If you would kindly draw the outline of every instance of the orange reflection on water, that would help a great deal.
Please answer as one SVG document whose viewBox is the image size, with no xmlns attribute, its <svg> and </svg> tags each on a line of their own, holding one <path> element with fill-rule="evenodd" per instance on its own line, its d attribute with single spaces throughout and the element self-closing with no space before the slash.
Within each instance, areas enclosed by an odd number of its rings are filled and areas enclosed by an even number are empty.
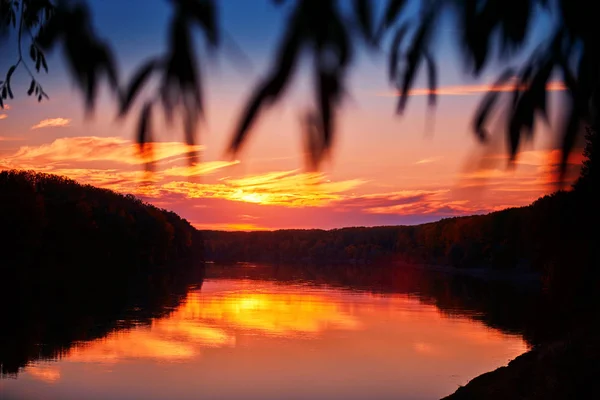
<svg viewBox="0 0 600 400">
<path fill-rule="evenodd" d="M 61 376 L 60 368 L 57 366 L 43 364 L 33 365 L 27 367 L 27 372 L 33 377 L 38 380 L 48 383 L 53 383 L 59 380 Z"/>
<path fill-rule="evenodd" d="M 201 348 L 234 346 L 236 342 L 236 331 L 254 330 L 274 335 L 317 334 L 326 329 L 356 329 L 360 326 L 357 319 L 341 309 L 341 305 L 329 298 L 313 294 L 284 293 L 260 293 L 248 292 L 229 292 L 205 295 L 200 292 L 190 292 L 180 307 L 167 318 L 153 320 L 150 326 L 140 326 L 130 330 L 115 332 L 102 339 L 72 347 L 66 357 L 70 362 L 114 364 L 130 360 L 151 360 L 167 362 L 180 362 L 200 357 Z M 48 383 L 54 383 L 60 379 L 60 369 L 51 370 L 37 366 L 31 366 L 25 369 L 33 377 Z"/>
<path fill-rule="evenodd" d="M 102 339 L 74 347 L 58 362 L 49 367 L 43 364 L 30 365 L 23 372 L 49 392 L 53 390 L 59 395 L 80 388 L 106 394 L 105 398 L 117 398 L 125 393 L 134 397 L 155 400 L 174 397 L 174 388 L 185 398 L 193 398 L 198 392 L 207 393 L 207 398 L 237 399 L 242 398 L 279 399 L 285 393 L 306 392 L 308 398 L 364 398 L 424 398 L 439 398 L 478 374 L 496 368 L 527 349 L 522 339 L 505 335 L 473 320 L 444 313 L 437 307 L 405 294 L 375 294 L 329 287 L 261 281 L 216 279 L 204 282 L 202 290 L 190 292 L 178 308 L 168 316 L 153 320 L 150 325 L 113 333 Z M 70 400 L 80 399 L 82 393 L 71 392 Z M 64 398 L 48 396 L 53 400 Z"/>
<path fill-rule="evenodd" d="M 198 357 L 202 347 L 231 346 L 235 344 L 235 337 L 223 329 L 209 325 L 193 317 L 188 310 L 196 308 L 194 297 L 190 294 L 183 305 L 167 318 L 154 320 L 150 327 L 138 327 L 128 331 L 123 331 L 111 334 L 107 338 L 73 348 L 67 357 L 70 361 L 79 362 L 94 362 L 115 363 L 130 359 L 152 359 L 166 361 L 181 361 Z"/>
<path fill-rule="evenodd" d="M 347 312 L 342 309 L 342 305 L 326 297 L 313 294 L 275 293 L 261 293 L 241 292 L 205 298 L 198 296 L 193 301 L 189 301 L 184 308 L 194 317 L 202 320 L 236 329 L 251 330 L 256 330 L 274 335 L 315 334 L 327 329 L 338 329 L 353 330 L 359 328 L 359 321 Z"/>
</svg>

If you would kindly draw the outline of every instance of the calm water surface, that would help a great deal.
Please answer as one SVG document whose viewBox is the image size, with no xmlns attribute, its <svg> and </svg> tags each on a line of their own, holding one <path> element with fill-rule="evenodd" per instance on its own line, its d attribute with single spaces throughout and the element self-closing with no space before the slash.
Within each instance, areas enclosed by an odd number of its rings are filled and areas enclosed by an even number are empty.
<svg viewBox="0 0 600 400">
<path fill-rule="evenodd" d="M 14 375 L 0 379 L 0 399 L 45 399 L 50 400 L 95 399 L 434 399 L 449 394 L 478 374 L 494 369 L 527 350 L 527 345 L 519 335 L 504 333 L 486 326 L 475 310 L 459 306 L 442 312 L 435 299 L 429 301 L 417 290 L 370 291 L 348 285 L 318 283 L 316 279 L 306 277 L 284 280 L 273 279 L 264 270 L 260 274 L 244 273 L 253 266 L 237 267 L 234 274 L 222 268 L 211 274 L 210 269 L 201 285 L 192 287 L 171 312 L 146 324 L 111 332 L 105 337 L 91 341 L 74 343 L 58 360 L 39 359 L 31 362 Z"/>
</svg>

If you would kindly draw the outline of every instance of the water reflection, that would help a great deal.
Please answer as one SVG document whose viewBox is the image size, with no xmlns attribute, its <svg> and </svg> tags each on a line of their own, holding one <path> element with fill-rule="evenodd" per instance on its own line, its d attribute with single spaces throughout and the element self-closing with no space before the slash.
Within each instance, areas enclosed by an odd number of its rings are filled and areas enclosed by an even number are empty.
<svg viewBox="0 0 600 400">
<path fill-rule="evenodd" d="M 135 277 L 131 281 L 125 280 L 114 282 L 108 294 L 104 284 L 97 285 L 94 280 L 85 279 L 80 286 L 64 285 L 56 282 L 30 287 L 25 284 L 10 286 L 10 282 L 0 280 L 0 302 L 3 306 L 2 324 L 0 331 L 0 377 L 15 377 L 22 368 L 36 361 L 60 359 L 77 353 L 97 340 L 104 341 L 124 334 L 129 330 L 139 330 L 169 314 L 178 307 L 190 289 L 201 287 L 205 269 L 192 265 L 165 271 L 159 271 Z M 35 364 L 38 377 L 44 377 L 47 381 L 56 380 L 56 374 L 41 364 Z M 108 352 L 104 358 L 111 357 Z"/>
<path fill-rule="evenodd" d="M 193 293 L 189 298 L 185 308 L 190 308 L 192 316 L 201 320 L 221 326 L 225 325 L 233 329 L 254 330 L 273 335 L 292 336 L 296 335 L 317 334 L 326 329 L 357 329 L 360 325 L 358 320 L 351 315 L 346 304 L 339 302 L 336 296 L 332 296 L 330 292 L 321 294 L 311 293 L 306 288 L 295 286 L 285 288 L 266 283 L 259 283 L 255 289 L 242 290 L 236 293 L 227 292 L 204 296 L 200 293 Z M 233 281 L 219 282 L 219 286 L 224 285 L 236 286 L 238 282 Z"/>
<path fill-rule="evenodd" d="M 349 270 L 321 278 L 306 276 L 310 272 L 284 268 L 214 268 L 208 269 L 204 283 L 192 287 L 182 296 L 160 296 L 169 300 L 165 310 L 136 324 L 143 307 L 138 307 L 118 323 L 126 328 L 107 331 L 101 337 L 75 341 L 51 357 L 32 358 L 20 372 L 17 379 L 0 380 L 1 399 L 169 399 L 217 399 L 296 399 L 325 398 L 340 399 L 435 398 L 450 393 L 476 375 L 501 365 L 528 348 L 522 337 L 512 334 L 514 322 L 502 331 L 488 327 L 480 307 L 465 308 L 464 304 L 479 303 L 472 297 L 460 301 L 455 299 L 449 277 L 441 277 L 443 284 L 430 277 L 425 279 L 414 274 L 379 277 L 372 272 L 362 277 Z M 356 278 L 361 284 L 350 284 Z M 369 282 L 368 276 L 380 283 Z"/>
</svg>

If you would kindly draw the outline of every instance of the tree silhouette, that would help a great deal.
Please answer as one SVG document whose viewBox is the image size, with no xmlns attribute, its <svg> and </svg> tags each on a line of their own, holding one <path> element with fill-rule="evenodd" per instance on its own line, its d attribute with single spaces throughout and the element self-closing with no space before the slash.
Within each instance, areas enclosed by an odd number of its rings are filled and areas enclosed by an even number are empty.
<svg viewBox="0 0 600 400">
<path fill-rule="evenodd" d="M 352 61 L 353 49 L 359 46 L 377 48 L 389 42 L 389 79 L 399 92 L 398 113 L 404 112 L 417 75 L 424 68 L 429 80 L 429 104 L 436 104 L 437 68 L 433 46 L 442 16 L 451 22 L 469 73 L 478 78 L 494 57 L 508 65 L 522 49 L 531 30 L 533 15 L 542 12 L 552 15 L 552 26 L 520 67 L 508 67 L 498 78 L 497 85 L 512 82 L 514 89 L 507 104 L 506 132 L 512 160 L 517 155 L 522 141 L 530 139 L 536 131 L 536 117 L 540 116 L 547 121 L 547 83 L 557 75 L 567 89 L 566 114 L 562 121 L 562 172 L 584 123 L 594 123 L 600 79 L 600 25 L 586 0 L 426 0 L 422 1 L 388 0 L 379 19 L 376 4 L 367 0 L 353 0 L 350 12 L 338 0 L 273 0 L 277 4 L 286 3 L 282 10 L 287 19 L 270 72 L 255 88 L 242 113 L 230 145 L 231 153 L 239 151 L 259 114 L 282 97 L 299 64 L 301 53 L 308 52 L 314 61 L 315 110 L 307 114 L 305 130 L 310 165 L 316 167 L 328 154 L 334 142 L 336 113 L 343 99 L 346 75 Z M 98 87 L 104 77 L 119 103 L 119 115 L 124 116 L 130 113 L 141 89 L 154 77 L 160 79 L 157 92 L 144 100 L 139 112 L 138 140 L 141 145 L 152 140 L 151 120 L 155 108 L 160 104 L 168 121 L 172 121 L 175 115 L 183 121 L 186 142 L 192 143 L 204 109 L 199 65 L 191 35 L 192 29 L 199 26 L 212 49 L 218 49 L 221 30 L 217 17 L 217 2 L 210 0 L 172 0 L 173 16 L 168 29 L 169 47 L 166 53 L 142 64 L 127 85 L 121 85 L 110 47 L 96 35 L 84 1 L 51 0 L 0 0 L 0 34 L 12 29 L 18 32 L 19 58 L 9 69 L 0 87 L 3 100 L 13 97 L 11 78 L 16 68 L 24 66 L 32 77 L 28 93 L 41 100 L 47 96 L 28 66 L 21 50 L 26 37 L 30 42 L 30 57 L 37 70 L 46 69 L 45 52 L 61 45 L 75 81 L 84 94 L 87 109 L 92 112 Z M 488 119 L 500 106 L 499 92 L 491 90 L 483 99 L 473 119 L 473 130 L 483 143 L 488 139 Z"/>
<path fill-rule="evenodd" d="M 580 176 L 573 186 L 575 190 L 584 192 L 589 195 L 596 194 L 595 187 L 598 187 L 598 179 L 597 165 L 594 165 L 594 160 L 598 158 L 597 154 L 598 150 L 598 134 L 596 129 L 588 128 L 585 136 L 586 140 L 586 143 L 583 154 L 585 158 L 581 169 Z"/>
</svg>

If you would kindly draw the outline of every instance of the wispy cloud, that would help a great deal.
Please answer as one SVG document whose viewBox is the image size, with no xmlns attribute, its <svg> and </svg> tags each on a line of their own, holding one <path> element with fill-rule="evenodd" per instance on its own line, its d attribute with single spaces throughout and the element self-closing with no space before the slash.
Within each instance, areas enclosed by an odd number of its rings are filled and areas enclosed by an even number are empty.
<svg viewBox="0 0 600 400">
<path fill-rule="evenodd" d="M 29 165 L 33 167 L 55 162 L 66 163 L 75 162 L 107 161 L 135 165 L 140 165 L 150 162 L 155 162 L 173 157 L 184 156 L 201 151 L 204 146 L 196 145 L 189 145 L 178 142 L 158 142 L 152 143 L 152 151 L 141 157 L 137 144 L 132 141 L 116 137 L 68 137 L 56 139 L 51 143 L 38 146 L 23 146 L 14 154 L 4 159 L 4 163 L 19 165 L 23 168 Z"/>
<path fill-rule="evenodd" d="M 0 142 L 5 141 L 21 141 L 25 139 L 21 137 L 8 137 L 0 136 Z"/>
<path fill-rule="evenodd" d="M 0 120 L 6 119 L 8 116 L 5 114 L 0 114 Z"/>
<path fill-rule="evenodd" d="M 334 182 L 328 181 L 324 173 L 304 173 L 294 170 L 254 175 L 241 178 L 225 178 L 216 183 L 199 183 L 175 181 L 162 185 L 162 189 L 170 193 L 177 193 L 193 199 L 224 199 L 232 201 L 258 204 L 263 205 L 275 205 L 287 207 L 310 207 L 321 206 L 342 198 L 344 193 L 361 185 L 365 182 L 358 179 Z"/>
<path fill-rule="evenodd" d="M 547 191 L 548 187 L 556 184 L 559 175 L 561 151 L 556 149 L 540 150 L 522 151 L 514 162 L 514 168 L 507 168 L 507 156 L 503 154 L 493 154 L 484 158 L 486 167 L 467 171 L 461 174 L 461 187 L 496 187 L 503 191 L 532 191 L 542 193 Z M 578 175 L 583 159 L 583 154 L 573 154 L 568 161 L 566 181 L 573 181 Z"/>
<path fill-rule="evenodd" d="M 45 119 L 41 121 L 37 124 L 31 127 L 32 130 L 37 129 L 55 127 L 65 127 L 69 126 L 72 120 L 69 118 L 52 118 L 48 119 Z"/>
<path fill-rule="evenodd" d="M 434 93 L 440 96 L 462 96 L 475 95 L 490 92 L 512 92 L 515 87 L 514 83 L 510 84 L 498 85 L 481 84 L 475 85 L 459 85 L 438 87 L 433 91 L 428 88 L 418 88 L 414 89 L 409 92 L 409 96 L 425 96 Z M 546 90 L 551 91 L 563 91 L 567 89 L 562 82 L 556 81 L 547 83 Z M 396 91 L 392 92 L 381 92 L 377 94 L 378 96 L 389 97 L 396 97 L 400 95 L 400 92 Z"/>
<path fill-rule="evenodd" d="M 230 166 L 236 165 L 241 162 L 236 160 L 234 161 L 213 161 L 209 162 L 199 163 L 189 166 L 173 167 L 165 170 L 163 174 L 167 176 L 180 177 L 190 177 L 200 175 L 204 175 L 221 169 Z"/>
<path fill-rule="evenodd" d="M 247 223 L 211 223 L 205 224 L 199 223 L 201 224 L 193 224 L 197 229 L 202 230 L 211 230 L 234 231 L 265 231 L 269 229 L 267 228 L 253 224 Z"/>
<path fill-rule="evenodd" d="M 437 159 L 439 158 L 425 158 L 427 159 L 422 159 L 415 162 L 416 165 L 427 164 L 433 163 L 439 160 Z"/>
<path fill-rule="evenodd" d="M 449 198 L 450 189 L 442 189 L 438 190 L 406 190 L 389 193 L 373 194 L 354 196 L 349 196 L 331 204 L 335 211 L 346 212 L 357 211 L 369 214 L 408 215 L 425 215 L 436 214 L 442 216 L 448 216 L 472 214 L 481 212 L 480 208 L 471 206 L 467 200 L 457 201 Z"/>
</svg>

